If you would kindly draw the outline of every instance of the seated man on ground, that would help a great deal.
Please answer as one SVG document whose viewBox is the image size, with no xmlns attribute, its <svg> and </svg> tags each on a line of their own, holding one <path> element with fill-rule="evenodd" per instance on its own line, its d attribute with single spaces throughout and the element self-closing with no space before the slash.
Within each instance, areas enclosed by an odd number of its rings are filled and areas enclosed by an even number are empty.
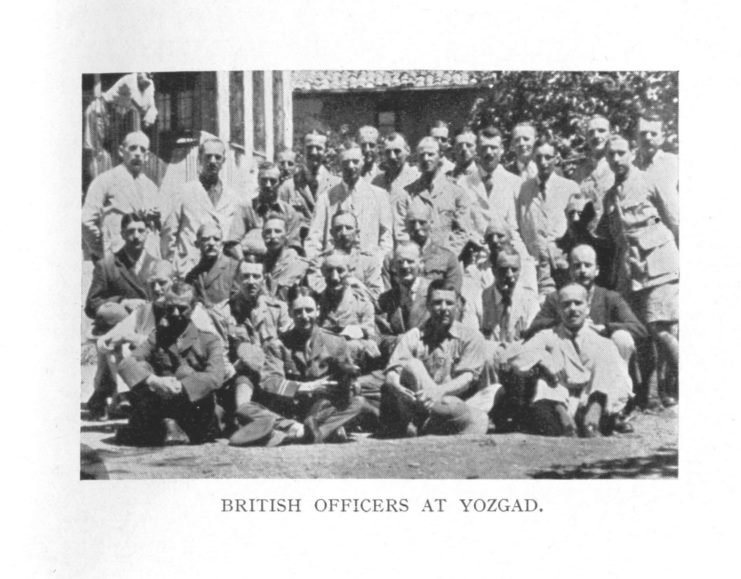
<svg viewBox="0 0 741 579">
<path fill-rule="evenodd" d="M 132 407 L 129 423 L 117 431 L 117 441 L 122 444 L 145 446 L 198 443 L 210 440 L 217 434 L 214 393 L 222 386 L 225 374 L 223 345 L 216 335 L 199 330 L 190 319 L 196 303 L 195 289 L 185 282 L 175 282 L 166 294 L 164 304 L 165 312 L 146 342 L 134 350 L 130 356 L 122 361 L 118 368 L 120 375 L 131 390 L 129 397 Z"/>
<path fill-rule="evenodd" d="M 241 401 L 235 412 L 241 428 L 230 437 L 230 444 L 236 446 L 286 444 L 292 442 L 317 443 L 341 439 L 340 430 L 363 412 L 363 399 L 355 395 L 353 380 L 356 370 L 346 340 L 319 327 L 318 320 L 320 312 L 309 288 L 297 287 L 291 291 L 289 305 L 294 326 L 279 339 L 268 341 L 265 348 L 265 361 L 261 374 L 260 387 L 256 390 L 252 401 Z"/>
<path fill-rule="evenodd" d="M 401 437 L 417 434 L 485 434 L 488 427 L 487 414 L 493 405 L 493 388 L 488 384 L 484 338 L 478 331 L 464 326 L 457 321 L 460 298 L 453 283 L 436 279 L 428 286 L 427 299 L 429 318 L 422 326 L 412 329 L 402 336 L 392 355 L 386 370 L 386 381 L 382 390 L 380 435 L 386 437 Z"/>
<path fill-rule="evenodd" d="M 626 366 L 613 342 L 597 333 L 587 321 L 589 313 L 588 291 L 581 285 L 571 282 L 558 291 L 560 324 L 554 328 L 542 331 L 523 345 L 519 352 L 509 358 L 509 364 L 517 373 L 537 377 L 536 392 L 529 410 L 529 431 L 535 434 L 554 436 L 572 436 L 578 433 L 585 437 L 592 437 L 611 432 L 614 419 L 625 407 L 632 393 L 632 386 Z"/>
</svg>

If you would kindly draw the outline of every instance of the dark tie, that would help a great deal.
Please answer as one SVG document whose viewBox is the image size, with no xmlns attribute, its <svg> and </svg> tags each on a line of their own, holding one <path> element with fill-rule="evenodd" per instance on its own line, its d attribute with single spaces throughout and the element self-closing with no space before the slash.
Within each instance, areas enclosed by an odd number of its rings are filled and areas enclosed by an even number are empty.
<svg viewBox="0 0 741 579">
<path fill-rule="evenodd" d="M 493 177 L 491 173 L 487 173 L 484 178 L 483 181 L 487 194 L 490 194 L 492 190 L 493 186 Z"/>
</svg>

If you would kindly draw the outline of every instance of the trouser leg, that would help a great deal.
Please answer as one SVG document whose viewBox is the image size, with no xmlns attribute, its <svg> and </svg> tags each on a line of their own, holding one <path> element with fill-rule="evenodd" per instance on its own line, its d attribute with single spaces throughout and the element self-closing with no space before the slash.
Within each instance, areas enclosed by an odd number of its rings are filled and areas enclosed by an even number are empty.
<svg viewBox="0 0 741 579">
<path fill-rule="evenodd" d="M 573 434 L 573 424 L 565 404 L 552 400 L 543 399 L 537 401 L 530 405 L 527 414 L 527 431 L 532 434 L 547 436 L 561 436 Z"/>
<path fill-rule="evenodd" d="M 339 428 L 344 426 L 362 413 L 364 408 L 364 402 L 363 397 L 353 396 L 347 405 L 340 408 L 335 405 L 328 399 L 321 399 L 316 402 L 310 410 L 307 418 L 313 418 L 318 426 L 321 441 L 325 439 Z"/>
<path fill-rule="evenodd" d="M 212 440 L 217 434 L 217 429 L 215 409 L 215 394 L 210 394 L 195 402 L 190 401 L 184 391 L 182 393 L 169 400 L 165 401 L 165 409 L 166 417 L 173 418 L 189 437 L 191 442 L 197 444 Z"/>
<path fill-rule="evenodd" d="M 142 384 L 132 389 L 129 396 L 132 407 L 131 415 L 126 430 L 125 442 L 136 445 L 146 446 L 163 444 L 164 434 L 163 419 L 165 418 L 164 401 Z"/>
<path fill-rule="evenodd" d="M 406 436 L 408 425 L 413 422 L 421 422 L 427 416 L 422 416 L 415 402 L 406 395 L 401 392 L 395 387 L 388 384 L 384 384 L 381 391 L 380 416 L 380 422 L 379 435 L 383 437 L 393 438 Z"/>
<path fill-rule="evenodd" d="M 258 444 L 267 441 L 276 423 L 280 416 L 261 405 L 250 401 L 241 404 L 235 411 L 235 416 L 240 428 L 232 434 L 229 440 L 229 444 L 233 446 L 244 446 Z"/>
</svg>

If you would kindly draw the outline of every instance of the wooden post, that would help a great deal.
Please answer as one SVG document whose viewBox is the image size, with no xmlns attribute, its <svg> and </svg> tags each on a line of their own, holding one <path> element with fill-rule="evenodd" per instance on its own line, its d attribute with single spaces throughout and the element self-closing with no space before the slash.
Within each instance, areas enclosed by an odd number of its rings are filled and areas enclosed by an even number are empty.
<svg viewBox="0 0 741 579">
<path fill-rule="evenodd" d="M 245 158 L 248 163 L 252 161 L 254 149 L 254 126 L 253 103 L 253 78 L 252 71 L 243 71 L 242 79 L 243 81 L 243 98 L 244 140 L 243 144 L 245 152 Z"/>
<path fill-rule="evenodd" d="M 265 152 L 267 161 L 273 161 L 274 157 L 275 147 L 273 93 L 273 80 L 272 71 L 267 70 L 263 72 L 263 88 L 264 92 L 263 101 L 264 107 L 263 112 L 264 116 L 265 136 Z"/>
<path fill-rule="evenodd" d="M 290 71 L 274 71 L 273 76 L 274 88 L 273 92 L 274 114 L 274 126 L 276 145 L 276 149 L 286 148 L 291 149 L 293 145 L 292 141 L 293 137 L 293 121 L 292 100 L 291 77 Z"/>
<path fill-rule="evenodd" d="M 93 92 L 96 99 L 102 96 L 101 74 L 94 74 L 94 87 Z"/>
<path fill-rule="evenodd" d="M 229 92 L 229 71 L 216 71 L 217 91 L 217 125 L 218 137 L 228 146 L 231 138 L 230 129 Z"/>
</svg>

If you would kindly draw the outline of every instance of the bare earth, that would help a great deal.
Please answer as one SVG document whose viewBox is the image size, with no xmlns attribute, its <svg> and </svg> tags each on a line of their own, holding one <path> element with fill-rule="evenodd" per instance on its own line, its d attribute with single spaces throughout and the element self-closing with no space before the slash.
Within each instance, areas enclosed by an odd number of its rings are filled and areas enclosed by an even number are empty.
<svg viewBox="0 0 741 579">
<path fill-rule="evenodd" d="M 678 419 L 676 411 L 672 409 L 656 414 L 639 414 L 633 421 L 636 433 L 593 439 L 560 439 L 521 434 L 445 437 L 428 436 L 413 439 L 379 440 L 358 434 L 347 443 L 269 448 L 232 448 L 223 440 L 199 446 L 157 448 L 137 448 L 118 446 L 113 441 L 116 427 L 125 421 L 93 422 L 85 420 L 86 412 L 82 411 L 81 442 L 96 451 L 103 461 L 111 479 L 242 478 L 456 479 L 495 478 L 676 478 L 678 474 Z M 89 398 L 94 366 L 86 364 L 82 366 L 82 402 Z"/>
</svg>

